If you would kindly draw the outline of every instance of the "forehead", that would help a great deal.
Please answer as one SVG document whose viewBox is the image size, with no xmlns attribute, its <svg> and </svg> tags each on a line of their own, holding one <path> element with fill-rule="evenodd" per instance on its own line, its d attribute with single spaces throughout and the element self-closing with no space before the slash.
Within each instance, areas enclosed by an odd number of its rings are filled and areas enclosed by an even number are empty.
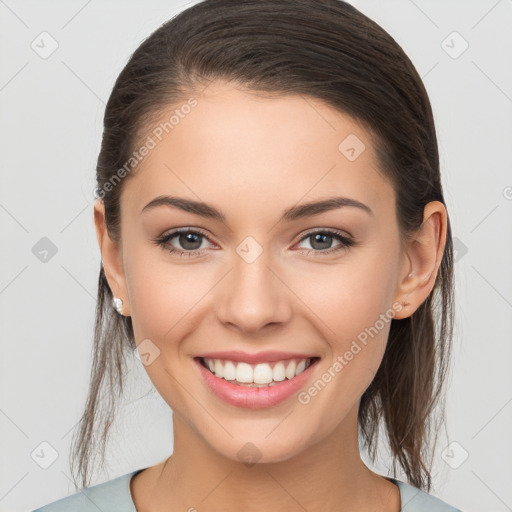
<svg viewBox="0 0 512 512">
<path fill-rule="evenodd" d="M 122 201 L 139 211 L 156 196 L 167 193 L 216 204 L 223 210 L 228 210 L 230 204 L 237 208 L 237 213 L 266 209 L 269 213 L 298 202 L 336 195 L 351 197 L 367 204 L 372 203 L 372 209 L 387 208 L 394 203 L 394 193 L 390 184 L 379 171 L 373 144 L 369 133 L 354 119 L 318 99 L 301 95 L 270 95 L 245 91 L 220 83 L 211 83 L 201 95 L 194 96 L 195 106 L 180 110 L 180 105 L 173 105 L 161 112 L 151 128 L 144 136 L 152 139 L 152 149 L 137 167 L 136 174 L 128 180 L 122 195 Z"/>
</svg>

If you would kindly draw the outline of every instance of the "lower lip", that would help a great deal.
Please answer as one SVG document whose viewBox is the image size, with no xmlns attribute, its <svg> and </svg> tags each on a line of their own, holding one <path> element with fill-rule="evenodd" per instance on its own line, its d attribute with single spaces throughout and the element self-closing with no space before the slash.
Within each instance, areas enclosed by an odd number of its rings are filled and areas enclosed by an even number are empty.
<svg viewBox="0 0 512 512">
<path fill-rule="evenodd" d="M 269 387 L 248 387 L 231 383 L 222 378 L 218 378 L 211 372 L 203 366 L 199 359 L 195 358 L 194 361 L 206 383 L 211 391 L 220 398 L 232 405 L 239 407 L 253 409 L 258 409 L 270 407 L 278 404 L 285 400 L 295 393 L 299 391 L 312 374 L 319 360 L 317 359 L 305 370 L 296 377 L 279 382 Z"/>
</svg>

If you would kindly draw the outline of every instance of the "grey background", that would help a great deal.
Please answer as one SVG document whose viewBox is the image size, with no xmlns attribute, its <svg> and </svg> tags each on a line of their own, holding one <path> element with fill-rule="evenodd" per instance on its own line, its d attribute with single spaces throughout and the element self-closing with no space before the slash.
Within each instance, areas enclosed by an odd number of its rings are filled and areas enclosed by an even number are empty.
<svg viewBox="0 0 512 512">
<path fill-rule="evenodd" d="M 94 170 L 101 137 L 103 109 L 115 79 L 136 46 L 163 22 L 189 5 L 178 1 L 50 1 L 0 0 L 0 225 L 1 231 L 0 256 L 0 512 L 28 511 L 74 492 L 68 469 L 69 442 L 85 401 L 89 372 L 97 278 L 100 260 L 92 219 Z M 448 439 L 442 437 L 435 461 L 434 494 L 465 511 L 512 511 L 512 373 L 509 369 L 512 358 L 512 172 L 512 30 L 512 0 L 447 1 L 393 0 L 354 0 L 355 5 L 390 32 L 414 62 L 428 89 L 437 123 L 444 188 L 457 248 L 457 319 L 453 353 L 454 367 L 448 387 Z M 114 440 L 108 451 L 109 465 L 94 478 L 97 483 L 161 461 L 172 451 L 172 413 L 153 388 L 138 360 L 134 358 L 129 390 L 114 430 Z M 375 468 L 386 474 L 386 458 Z M 59 45 L 51 55 L 45 55 L 55 42 Z"/>
</svg>

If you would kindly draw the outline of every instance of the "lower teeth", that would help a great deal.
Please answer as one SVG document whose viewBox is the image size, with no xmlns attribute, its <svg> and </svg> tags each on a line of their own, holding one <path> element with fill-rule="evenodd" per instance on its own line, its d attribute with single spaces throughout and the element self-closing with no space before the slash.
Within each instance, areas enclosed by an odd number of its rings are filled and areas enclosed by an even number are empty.
<svg viewBox="0 0 512 512">
<path fill-rule="evenodd" d="M 240 382 L 236 380 L 230 380 L 222 379 L 232 384 L 233 384 L 241 386 L 254 388 L 269 387 L 273 386 L 279 383 L 280 382 L 275 381 L 265 384 L 250 383 L 246 383 Z M 215 375 L 212 371 L 211 374 Z M 286 379 L 284 380 L 288 380 L 290 379 Z"/>
<path fill-rule="evenodd" d="M 273 381 L 267 384 L 247 383 L 242 383 L 236 380 L 231 380 L 233 381 L 226 381 L 237 385 L 238 385 L 246 387 L 252 387 L 250 388 L 257 387 L 257 388 L 264 387 L 270 387 L 278 383 L 275 381 Z"/>
</svg>

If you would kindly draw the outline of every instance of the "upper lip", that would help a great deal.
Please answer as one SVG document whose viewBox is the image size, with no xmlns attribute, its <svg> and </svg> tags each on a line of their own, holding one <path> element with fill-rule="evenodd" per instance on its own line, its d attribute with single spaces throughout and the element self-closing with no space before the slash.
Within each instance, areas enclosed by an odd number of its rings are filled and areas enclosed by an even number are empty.
<svg viewBox="0 0 512 512">
<path fill-rule="evenodd" d="M 293 353 L 281 351 L 264 351 L 252 354 L 241 351 L 223 351 L 217 352 L 203 353 L 194 357 L 202 358 L 228 360 L 253 364 L 267 362 L 273 362 L 292 359 L 306 359 L 320 357 L 314 355 L 302 353 Z"/>
</svg>

